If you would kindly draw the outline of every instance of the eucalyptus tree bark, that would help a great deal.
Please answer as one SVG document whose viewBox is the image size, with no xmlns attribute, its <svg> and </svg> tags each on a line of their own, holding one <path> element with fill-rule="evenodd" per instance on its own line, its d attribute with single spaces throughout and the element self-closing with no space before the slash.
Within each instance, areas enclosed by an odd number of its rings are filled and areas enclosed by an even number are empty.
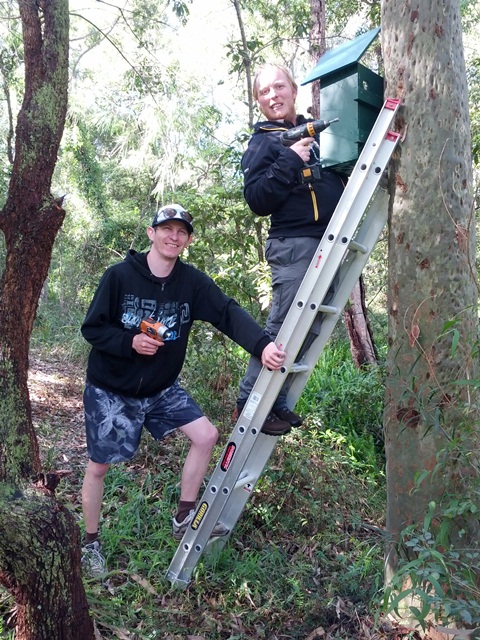
<svg viewBox="0 0 480 640">
<path fill-rule="evenodd" d="M 389 231 L 389 344 L 386 407 L 384 419 L 387 463 L 387 528 L 395 541 L 407 525 L 422 522 L 431 500 L 440 505 L 443 495 L 462 492 L 464 475 L 478 475 L 478 466 L 464 467 L 464 461 L 457 453 L 468 434 L 467 446 L 478 449 L 477 398 L 473 388 L 457 382 L 478 377 L 477 358 L 472 358 L 472 348 L 477 338 L 477 296 L 471 150 L 466 78 L 458 0 L 385 0 L 382 4 L 382 34 L 388 97 L 399 98 L 403 106 L 396 125 L 406 135 L 394 166 L 395 184 Z M 434 470 L 444 449 L 442 473 L 428 475 L 414 492 L 416 474 Z M 396 554 L 392 548 L 387 558 L 387 579 L 396 568 Z M 471 538 L 463 541 L 462 546 L 479 546 L 474 532 Z M 454 438 L 459 444 L 456 450 L 447 451 Z"/>
<path fill-rule="evenodd" d="M 50 189 L 67 110 L 69 25 L 68 0 L 22 0 L 18 2 L 23 31 L 25 78 L 25 92 L 16 127 L 15 153 L 6 203 L 0 214 L 0 228 L 5 235 L 6 263 L 0 282 L 0 503 L 0 581 L 15 598 L 17 615 L 16 640 L 93 638 L 93 626 L 89 618 L 80 571 L 79 533 L 73 515 L 56 501 L 54 492 L 57 481 L 54 476 L 47 479 L 40 474 L 39 450 L 32 422 L 27 380 L 29 343 L 39 297 L 48 272 L 53 244 L 65 214 L 60 201 L 53 198 Z"/>
<path fill-rule="evenodd" d="M 378 355 L 373 336 L 369 320 L 365 297 L 365 289 L 363 277 L 361 276 L 355 285 L 352 291 L 343 313 L 345 324 L 349 338 L 351 351 L 353 360 L 357 367 L 362 367 L 366 365 L 374 365 L 378 363 Z"/>
</svg>

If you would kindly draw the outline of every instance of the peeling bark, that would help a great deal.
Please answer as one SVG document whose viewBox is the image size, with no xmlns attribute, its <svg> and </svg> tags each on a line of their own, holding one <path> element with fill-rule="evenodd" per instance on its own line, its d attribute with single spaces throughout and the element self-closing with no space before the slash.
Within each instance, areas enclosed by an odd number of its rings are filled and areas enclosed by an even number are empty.
<svg viewBox="0 0 480 640">
<path fill-rule="evenodd" d="M 360 277 L 351 294 L 347 305 L 344 311 L 344 319 L 350 342 L 350 346 L 353 360 L 357 367 L 361 367 L 368 364 L 378 364 L 378 354 L 374 343 L 373 336 L 368 318 L 365 300 L 365 293 L 363 281 L 363 277 Z"/>
</svg>

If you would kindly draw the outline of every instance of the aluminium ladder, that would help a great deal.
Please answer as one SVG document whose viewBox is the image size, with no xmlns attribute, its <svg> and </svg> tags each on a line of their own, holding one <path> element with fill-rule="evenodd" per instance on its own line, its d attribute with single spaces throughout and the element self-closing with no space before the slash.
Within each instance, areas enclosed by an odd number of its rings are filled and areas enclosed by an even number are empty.
<svg viewBox="0 0 480 640">
<path fill-rule="evenodd" d="M 345 189 L 276 339 L 276 345 L 287 353 L 282 369 L 273 372 L 263 367 L 196 509 L 194 516 L 177 549 L 166 575 L 172 584 L 183 589 L 188 586 L 191 574 L 207 546 L 212 543 L 217 547 L 225 544 L 246 504 L 279 438 L 263 434 L 261 428 L 284 382 L 288 385 L 287 405 L 293 408 L 300 396 L 386 223 L 388 207 L 388 194 L 379 185 L 401 134 L 389 130 L 399 106 L 399 100 L 387 99 L 382 108 L 349 179 Z M 307 349 L 302 347 L 317 313 L 323 313 L 319 334 Z M 211 539 L 211 532 L 219 519 L 229 530 L 229 535 Z M 321 304 L 335 278 L 336 290 L 328 305 Z"/>
</svg>

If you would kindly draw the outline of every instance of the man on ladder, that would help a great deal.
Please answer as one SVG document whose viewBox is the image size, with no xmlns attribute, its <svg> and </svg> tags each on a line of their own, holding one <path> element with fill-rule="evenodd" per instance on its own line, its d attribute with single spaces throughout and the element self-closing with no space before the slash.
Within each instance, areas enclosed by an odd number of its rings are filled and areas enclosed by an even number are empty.
<svg viewBox="0 0 480 640">
<path fill-rule="evenodd" d="M 267 120 L 256 124 L 247 149 L 242 159 L 242 168 L 244 176 L 244 196 L 251 210 L 259 216 L 271 216 L 265 255 L 271 269 L 272 291 L 271 309 L 266 322 L 266 332 L 275 340 L 345 187 L 346 178 L 333 171 L 320 170 L 317 141 L 311 136 L 303 137 L 286 145 L 282 140 L 283 133 L 310 121 L 296 114 L 295 102 L 297 94 L 297 85 L 288 69 L 277 65 L 265 65 L 256 73 L 252 91 L 260 110 Z M 263 433 L 274 436 L 283 435 L 302 424 L 302 418 L 287 406 L 287 389 L 283 387 L 262 427 Z M 258 358 L 252 356 L 240 386 L 234 423 L 242 411 L 262 367 Z M 310 342 L 318 335 L 321 319 L 320 313 L 311 328 Z"/>
</svg>

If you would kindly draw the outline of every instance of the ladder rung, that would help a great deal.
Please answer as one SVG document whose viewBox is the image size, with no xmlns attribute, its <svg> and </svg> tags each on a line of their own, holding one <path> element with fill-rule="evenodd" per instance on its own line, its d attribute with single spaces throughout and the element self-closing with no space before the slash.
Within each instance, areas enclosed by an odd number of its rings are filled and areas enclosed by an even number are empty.
<svg viewBox="0 0 480 640">
<path fill-rule="evenodd" d="M 349 249 L 355 251 L 365 254 L 367 253 L 368 249 L 365 245 L 359 243 L 354 240 L 351 240 L 349 244 Z"/>
<path fill-rule="evenodd" d="M 337 313 L 338 309 L 337 307 L 326 305 L 321 305 L 318 307 L 318 311 L 324 313 L 329 314 L 333 314 Z"/>
<path fill-rule="evenodd" d="M 308 372 L 310 369 L 309 365 L 297 363 L 293 363 L 290 369 L 291 374 L 292 373 Z"/>
<path fill-rule="evenodd" d="M 237 489 L 243 487 L 243 486 L 248 484 L 255 483 L 258 477 L 257 475 L 250 473 L 246 473 L 248 474 L 241 474 L 237 480 L 236 485 L 235 483 L 234 489 Z"/>
</svg>

